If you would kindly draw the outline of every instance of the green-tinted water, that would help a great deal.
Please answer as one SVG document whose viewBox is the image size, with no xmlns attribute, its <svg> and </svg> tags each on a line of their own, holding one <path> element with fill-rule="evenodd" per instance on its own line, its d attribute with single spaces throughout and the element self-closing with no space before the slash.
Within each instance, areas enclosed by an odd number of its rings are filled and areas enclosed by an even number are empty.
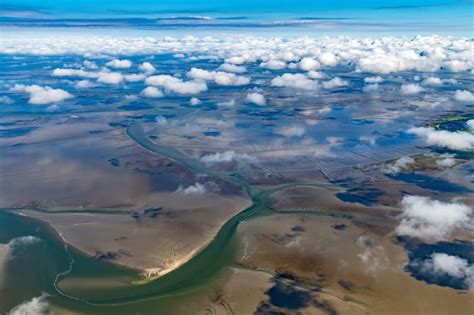
<svg viewBox="0 0 474 315">
<path fill-rule="evenodd" d="M 67 247 L 56 235 L 44 225 L 33 220 L 12 215 L 5 210 L 0 213 L 0 242 L 6 243 L 16 236 L 29 235 L 40 237 L 43 241 L 31 245 L 29 250 L 22 255 L 10 259 L 5 273 L 7 290 L 0 297 L 9 302 L 0 308 L 1 313 L 26 299 L 45 293 L 49 295 L 49 300 L 52 304 L 69 309 L 90 313 L 156 313 L 157 308 L 162 313 L 173 312 L 183 301 L 205 293 L 213 283 L 224 275 L 226 268 L 234 262 L 238 244 L 234 233 L 239 223 L 252 217 L 272 214 L 270 196 L 277 191 L 295 187 L 311 187 L 316 188 L 327 187 L 323 185 L 294 184 L 284 185 L 265 191 L 260 191 L 251 187 L 237 174 L 218 173 L 207 170 L 197 161 L 186 156 L 178 150 L 158 145 L 150 141 L 139 124 L 133 124 L 126 129 L 129 137 L 148 150 L 176 161 L 196 172 L 223 179 L 240 185 L 252 201 L 252 205 L 226 222 L 208 246 L 181 267 L 153 281 L 140 285 L 131 284 L 140 278 L 136 272 L 88 258 Z M 28 292 L 22 290 L 19 283 L 30 288 Z M 48 211 L 43 209 L 32 209 L 38 211 Z M 35 264 L 30 260 L 35 256 Z"/>
</svg>

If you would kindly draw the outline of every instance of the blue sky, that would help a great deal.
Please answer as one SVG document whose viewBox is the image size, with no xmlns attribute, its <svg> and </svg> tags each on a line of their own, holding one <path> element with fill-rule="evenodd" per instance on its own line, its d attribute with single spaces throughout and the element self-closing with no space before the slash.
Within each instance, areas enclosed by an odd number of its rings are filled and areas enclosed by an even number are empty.
<svg viewBox="0 0 474 315">
<path fill-rule="evenodd" d="M 3 0 L 0 6 L 0 17 L 12 25 L 19 22 L 11 19 L 21 19 L 24 26 L 31 26 L 24 20 L 33 19 L 43 19 L 42 26 L 56 19 L 100 19 L 104 18 L 115 19 L 139 18 L 144 20 L 128 20 L 121 25 L 140 27 L 147 23 L 145 19 L 187 17 L 207 17 L 217 20 L 209 23 L 190 20 L 177 23 L 161 22 L 153 27 L 196 25 L 208 27 L 247 28 L 258 27 L 275 27 L 274 22 L 301 20 L 298 27 L 329 29 L 344 33 L 356 30 L 364 31 L 406 33 L 436 33 L 471 36 L 473 32 L 473 0 L 394 0 L 386 1 L 364 0 L 315 1 L 303 0 L 244 0 L 236 1 L 208 0 L 204 1 L 178 0 L 171 1 L 103 0 L 60 1 L 56 0 Z M 295 27 L 297 22 L 287 26 Z M 8 23 L 2 22 L 2 27 Z"/>
</svg>

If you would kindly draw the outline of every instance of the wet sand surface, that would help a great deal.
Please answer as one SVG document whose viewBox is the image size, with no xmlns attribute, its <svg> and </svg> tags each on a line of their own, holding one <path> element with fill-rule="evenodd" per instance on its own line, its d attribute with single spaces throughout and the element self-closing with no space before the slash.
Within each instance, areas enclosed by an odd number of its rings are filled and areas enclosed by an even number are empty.
<svg viewBox="0 0 474 315">
<path fill-rule="evenodd" d="M 402 270 L 408 260 L 402 247 L 394 243 L 389 231 L 383 227 L 379 230 L 361 228 L 349 220 L 315 216 L 292 217 L 282 215 L 256 219 L 245 222 L 239 229 L 239 235 L 242 240 L 242 255 L 239 262 L 252 269 L 266 270 L 276 279 L 280 278 L 297 288 L 301 287 L 308 292 L 308 299 L 290 313 L 312 314 L 311 308 L 319 308 L 322 314 L 329 311 L 317 303 L 323 304 L 330 312 L 344 314 L 350 313 L 373 314 L 469 314 L 473 308 L 474 296 L 472 292 L 457 292 L 449 288 L 430 285 L 415 279 Z M 288 311 L 288 309 L 268 302 L 268 295 L 265 303 L 274 311 Z"/>
<path fill-rule="evenodd" d="M 150 204 L 160 205 L 159 210 L 155 211 L 156 215 L 150 216 L 151 211 L 144 215 L 142 209 L 123 214 L 102 214 L 86 213 L 64 214 L 50 214 L 24 210 L 20 213 L 49 222 L 64 238 L 67 242 L 96 259 L 119 264 L 142 271 L 146 276 L 160 276 L 178 267 L 191 258 L 213 238 L 223 223 L 249 205 L 249 201 L 242 197 L 230 197 L 224 198 L 218 195 L 211 194 L 204 196 L 183 196 L 178 193 L 158 193 Z"/>
</svg>

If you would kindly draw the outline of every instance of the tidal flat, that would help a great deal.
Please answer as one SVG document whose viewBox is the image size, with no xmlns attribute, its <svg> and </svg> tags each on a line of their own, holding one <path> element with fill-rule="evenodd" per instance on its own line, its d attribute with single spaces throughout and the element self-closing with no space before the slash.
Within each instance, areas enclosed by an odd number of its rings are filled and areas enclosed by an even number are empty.
<svg viewBox="0 0 474 315">
<path fill-rule="evenodd" d="M 81 38 L 70 41 L 34 43 L 41 49 L 30 52 L 10 48 L 0 53 L 0 155 L 0 313 L 12 314 L 26 307 L 37 307 L 38 313 L 65 314 L 346 314 L 469 314 L 473 308 L 474 262 L 472 257 L 474 190 L 472 166 L 473 138 L 472 101 L 462 96 L 474 88 L 471 70 L 457 70 L 444 58 L 435 72 L 417 67 L 386 72 L 366 66 L 347 51 L 334 54 L 335 63 L 326 63 L 310 51 L 329 50 L 308 38 L 277 41 L 254 39 L 260 48 L 253 57 L 234 41 L 202 39 L 211 49 L 198 45 L 196 39 L 140 39 L 146 50 L 132 51 L 137 39 L 122 39 L 130 50 L 111 53 L 117 42 L 103 41 L 112 50 L 87 51 Z M 461 61 L 472 42 L 438 37 L 450 59 Z M 433 39 L 421 37 L 409 42 L 400 39 L 397 45 L 406 45 L 420 58 L 436 44 L 426 44 Z M 349 42 L 347 47 L 369 47 L 367 53 L 381 50 L 377 43 Z M 71 53 L 68 46 L 82 47 L 86 53 Z M 406 94 L 406 84 L 420 87 Z M 286 55 L 275 47 L 290 49 Z"/>
</svg>

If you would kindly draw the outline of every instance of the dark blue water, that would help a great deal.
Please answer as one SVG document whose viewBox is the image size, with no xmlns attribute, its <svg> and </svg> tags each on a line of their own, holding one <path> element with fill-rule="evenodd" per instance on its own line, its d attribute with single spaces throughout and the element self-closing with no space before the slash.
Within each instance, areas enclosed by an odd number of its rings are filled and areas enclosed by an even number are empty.
<svg viewBox="0 0 474 315">
<path fill-rule="evenodd" d="M 448 181 L 438 177 L 433 177 L 428 175 L 413 173 L 393 173 L 386 176 L 396 180 L 416 185 L 422 188 L 442 192 L 453 192 L 462 193 L 473 192 L 468 188 Z"/>
<path fill-rule="evenodd" d="M 407 251 L 409 261 L 404 270 L 408 272 L 415 278 L 426 283 L 449 287 L 459 290 L 468 290 L 468 285 L 465 280 L 465 279 L 452 277 L 446 274 L 442 274 L 434 275 L 430 272 L 423 269 L 422 267 L 424 261 L 431 259 L 431 255 L 435 253 L 443 253 L 445 254 L 459 257 L 468 261 L 470 265 L 474 264 L 474 243 L 463 241 L 447 242 L 443 241 L 432 244 L 420 243 L 408 237 L 398 237 L 398 241 Z"/>
</svg>

